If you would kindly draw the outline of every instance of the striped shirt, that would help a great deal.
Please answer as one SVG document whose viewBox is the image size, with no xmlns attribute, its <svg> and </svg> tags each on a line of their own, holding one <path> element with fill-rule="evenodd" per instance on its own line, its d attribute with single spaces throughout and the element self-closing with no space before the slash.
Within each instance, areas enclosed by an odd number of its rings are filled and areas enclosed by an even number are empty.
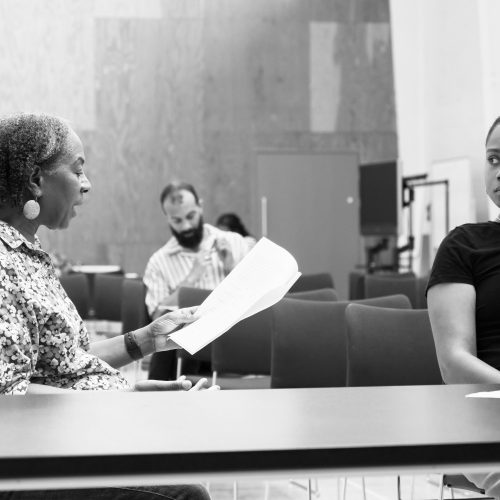
<svg viewBox="0 0 500 500">
<path fill-rule="evenodd" d="M 147 288 L 146 297 L 146 304 L 149 314 L 153 315 L 159 304 L 176 290 L 187 277 L 193 267 L 196 258 L 199 252 L 210 250 L 210 264 L 206 266 L 205 272 L 193 287 L 212 290 L 224 279 L 225 275 L 222 262 L 214 246 L 215 240 L 220 238 L 227 241 L 233 256 L 235 264 L 243 258 L 249 250 L 248 242 L 238 233 L 223 231 L 209 224 L 204 224 L 203 238 L 200 244 L 199 251 L 195 252 L 186 249 L 180 245 L 175 237 L 171 237 L 165 245 L 154 253 L 147 264 L 143 280 Z"/>
</svg>

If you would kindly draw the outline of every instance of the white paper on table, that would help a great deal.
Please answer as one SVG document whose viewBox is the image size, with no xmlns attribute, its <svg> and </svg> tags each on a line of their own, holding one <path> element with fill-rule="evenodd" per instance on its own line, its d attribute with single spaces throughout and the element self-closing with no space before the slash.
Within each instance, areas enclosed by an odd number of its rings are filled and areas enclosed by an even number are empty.
<svg viewBox="0 0 500 500">
<path fill-rule="evenodd" d="M 468 394 L 467 393 L 466 397 L 485 398 L 500 398 L 500 393 L 499 389 L 494 391 L 489 391 L 479 392 Z"/>
<path fill-rule="evenodd" d="M 195 353 L 227 331 L 237 322 L 273 305 L 283 297 L 301 274 L 295 259 L 288 251 L 268 239 L 263 237 L 212 292 L 198 308 L 199 319 L 170 335 L 171 339 L 191 354 Z"/>
</svg>

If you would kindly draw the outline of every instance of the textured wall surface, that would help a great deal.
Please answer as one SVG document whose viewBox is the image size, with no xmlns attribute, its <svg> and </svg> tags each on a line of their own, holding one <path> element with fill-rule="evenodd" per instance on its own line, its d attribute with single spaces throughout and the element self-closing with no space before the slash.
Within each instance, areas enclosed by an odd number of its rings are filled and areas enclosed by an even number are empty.
<svg viewBox="0 0 500 500">
<path fill-rule="evenodd" d="M 212 222 L 219 213 L 230 210 L 238 212 L 252 231 L 258 235 L 257 216 L 253 213 L 256 151 L 267 150 L 328 151 L 357 151 L 363 163 L 397 158 L 397 149 L 388 0 L 150 0 L 141 3 L 134 0 L 0 0 L 0 114 L 16 111 L 43 111 L 69 117 L 85 143 L 87 160 L 87 171 L 94 188 L 88 204 L 79 209 L 79 215 L 68 230 L 59 232 L 39 231 L 45 245 L 83 263 L 118 263 L 128 271 L 142 273 L 149 255 L 166 241 L 168 231 L 157 200 L 165 183 L 181 179 L 195 183 L 204 201 L 206 219 Z"/>
</svg>

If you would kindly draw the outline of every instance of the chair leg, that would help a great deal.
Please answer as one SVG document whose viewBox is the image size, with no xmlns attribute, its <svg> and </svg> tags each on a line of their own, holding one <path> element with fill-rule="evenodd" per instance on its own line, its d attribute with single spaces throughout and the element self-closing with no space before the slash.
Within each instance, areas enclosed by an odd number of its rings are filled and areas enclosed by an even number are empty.
<svg viewBox="0 0 500 500">
<path fill-rule="evenodd" d="M 315 477 L 314 480 L 314 486 L 313 491 L 316 497 L 319 497 L 320 493 L 319 492 L 319 482 L 317 477 Z"/>
<path fill-rule="evenodd" d="M 307 481 L 307 486 L 308 500 L 312 500 L 312 489 L 311 480 L 309 477 Z"/>
<path fill-rule="evenodd" d="M 361 478 L 362 492 L 362 494 L 363 500 L 366 500 L 366 489 L 365 478 L 363 475 Z"/>
<path fill-rule="evenodd" d="M 237 500 L 238 496 L 238 484 L 235 480 L 233 483 L 233 500 Z"/>
<path fill-rule="evenodd" d="M 397 498 L 398 500 L 402 500 L 401 489 L 401 478 L 398 474 L 397 479 Z"/>
<path fill-rule="evenodd" d="M 216 385 L 217 377 L 217 371 L 213 371 L 212 374 L 212 385 Z"/>
<path fill-rule="evenodd" d="M 264 500 L 269 500 L 269 492 L 270 488 L 269 485 L 269 481 L 265 481 L 264 498 Z"/>
<path fill-rule="evenodd" d="M 182 358 L 178 357 L 177 359 L 176 368 L 176 377 L 177 379 L 181 376 L 182 372 Z"/>
<path fill-rule="evenodd" d="M 343 487 L 342 496 L 342 500 L 346 500 L 347 490 L 347 481 L 348 479 L 346 475 L 343 479 Z"/>
<path fill-rule="evenodd" d="M 443 476 L 441 473 L 439 481 L 439 500 L 443 500 L 444 498 L 444 485 Z"/>
</svg>

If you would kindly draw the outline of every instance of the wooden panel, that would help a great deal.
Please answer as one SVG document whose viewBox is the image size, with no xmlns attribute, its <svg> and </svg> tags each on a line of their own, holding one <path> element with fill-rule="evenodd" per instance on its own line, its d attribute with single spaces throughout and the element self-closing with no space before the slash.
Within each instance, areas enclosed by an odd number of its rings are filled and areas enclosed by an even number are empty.
<svg viewBox="0 0 500 500">
<path fill-rule="evenodd" d="M 303 274 L 310 274 L 328 272 L 332 276 L 340 299 L 348 299 L 348 272 L 355 267 L 359 256 L 356 251 L 359 245 L 358 221 L 359 215 L 357 155 L 353 153 L 320 153 L 302 154 L 298 152 L 283 153 L 259 154 L 258 159 L 258 195 L 267 198 L 267 210 L 261 215 L 267 222 L 267 236 L 292 252 Z"/>
</svg>

